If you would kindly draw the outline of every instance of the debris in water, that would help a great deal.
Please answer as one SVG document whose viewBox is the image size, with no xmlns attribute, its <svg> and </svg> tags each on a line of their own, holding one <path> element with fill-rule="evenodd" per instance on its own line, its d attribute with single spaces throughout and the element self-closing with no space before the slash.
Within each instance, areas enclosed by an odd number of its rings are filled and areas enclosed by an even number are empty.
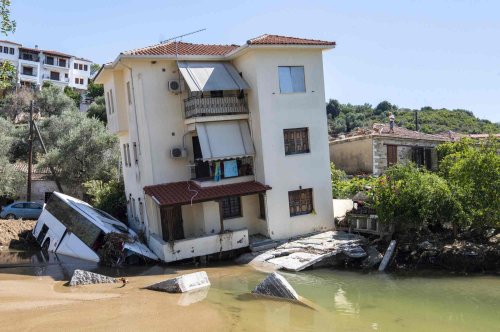
<svg viewBox="0 0 500 332">
<path fill-rule="evenodd" d="M 75 270 L 71 279 L 68 286 L 85 285 L 93 284 L 112 283 L 116 283 L 119 281 L 115 278 L 114 278 L 87 271 L 77 269 Z"/>
<path fill-rule="evenodd" d="M 293 288 L 282 275 L 275 272 L 264 279 L 260 284 L 256 286 L 252 293 L 255 294 L 267 296 L 287 299 L 292 300 L 299 300 L 299 296 Z"/>
<path fill-rule="evenodd" d="M 390 261 L 396 247 L 396 241 L 394 240 L 392 240 L 389 245 L 379 266 L 379 270 L 380 272 L 384 271 Z"/>
<path fill-rule="evenodd" d="M 146 287 L 147 289 L 172 293 L 183 293 L 210 287 L 210 282 L 207 274 L 204 270 L 199 272 L 197 272 L 184 275 L 171 279 L 166 280 Z"/>
</svg>

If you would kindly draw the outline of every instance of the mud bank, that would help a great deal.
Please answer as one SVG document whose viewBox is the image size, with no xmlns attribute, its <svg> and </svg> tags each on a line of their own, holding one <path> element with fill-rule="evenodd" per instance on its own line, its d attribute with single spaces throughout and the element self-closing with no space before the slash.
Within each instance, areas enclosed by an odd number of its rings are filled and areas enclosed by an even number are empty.
<svg viewBox="0 0 500 332">
<path fill-rule="evenodd" d="M 26 250 L 32 249 L 37 246 L 31 237 L 31 233 L 36 223 L 35 220 L 0 220 L 0 248 L 3 247 L 19 249 Z"/>
</svg>

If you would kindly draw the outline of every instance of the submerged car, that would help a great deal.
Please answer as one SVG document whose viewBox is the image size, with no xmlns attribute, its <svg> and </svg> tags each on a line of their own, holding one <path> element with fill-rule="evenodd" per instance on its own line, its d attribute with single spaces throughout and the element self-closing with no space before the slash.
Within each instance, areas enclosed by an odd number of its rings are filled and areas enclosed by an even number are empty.
<svg viewBox="0 0 500 332">
<path fill-rule="evenodd" d="M 33 234 L 43 251 L 48 251 L 87 260 L 96 262 L 100 262 L 102 251 L 110 246 L 105 247 L 106 241 L 112 233 L 119 238 L 120 247 L 116 249 L 122 253 L 115 264 L 128 263 L 133 263 L 144 260 L 158 260 L 157 256 L 148 249 L 146 245 L 140 242 L 137 234 L 123 223 L 105 212 L 95 208 L 87 203 L 72 197 L 55 191 L 46 204 L 33 230 Z"/>
<path fill-rule="evenodd" d="M 0 213 L 0 218 L 5 219 L 38 219 L 43 209 L 43 204 L 35 202 L 15 202 L 11 204 L 4 207 Z"/>
</svg>

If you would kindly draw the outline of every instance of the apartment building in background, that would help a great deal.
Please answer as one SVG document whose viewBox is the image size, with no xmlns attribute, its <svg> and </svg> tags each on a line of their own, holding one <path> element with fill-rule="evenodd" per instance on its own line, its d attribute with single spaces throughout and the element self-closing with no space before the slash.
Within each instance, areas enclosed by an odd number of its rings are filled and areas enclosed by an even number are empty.
<svg viewBox="0 0 500 332">
<path fill-rule="evenodd" d="M 329 159 L 329 153 L 322 56 L 323 51 L 334 48 L 334 42 L 269 35 L 263 35 L 240 45 L 210 45 L 171 41 L 120 53 L 114 61 L 103 66 L 96 77 L 96 82 L 104 85 L 109 130 L 119 136 L 130 226 L 145 231 L 149 247 L 163 260 L 169 262 L 247 247 L 251 236 L 259 234 L 272 239 L 286 239 L 298 235 L 330 229 L 334 227 Z"/>
<path fill-rule="evenodd" d="M 83 91 L 87 89 L 88 83 L 90 76 L 90 67 L 93 61 L 56 51 L 44 50 L 37 48 L 39 47 L 31 48 L 25 47 L 20 44 L 4 40 L 0 40 L 0 61 L 8 60 L 17 68 L 17 84 L 20 86 L 27 86 L 35 88 L 40 88 L 44 82 L 50 82 L 55 85 L 63 88 L 67 86 Z"/>
</svg>

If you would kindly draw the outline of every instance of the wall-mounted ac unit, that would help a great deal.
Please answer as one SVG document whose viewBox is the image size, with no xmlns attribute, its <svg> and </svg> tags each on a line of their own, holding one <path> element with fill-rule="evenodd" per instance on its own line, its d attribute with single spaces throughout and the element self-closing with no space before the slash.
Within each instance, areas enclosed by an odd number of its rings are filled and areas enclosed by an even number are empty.
<svg viewBox="0 0 500 332">
<path fill-rule="evenodd" d="M 177 159 L 178 158 L 183 158 L 187 157 L 187 150 L 184 148 L 172 148 L 170 151 L 171 158 Z"/>
<path fill-rule="evenodd" d="M 179 93 L 183 91 L 183 81 L 179 80 L 169 80 L 168 83 L 168 90 L 173 93 Z"/>
</svg>

